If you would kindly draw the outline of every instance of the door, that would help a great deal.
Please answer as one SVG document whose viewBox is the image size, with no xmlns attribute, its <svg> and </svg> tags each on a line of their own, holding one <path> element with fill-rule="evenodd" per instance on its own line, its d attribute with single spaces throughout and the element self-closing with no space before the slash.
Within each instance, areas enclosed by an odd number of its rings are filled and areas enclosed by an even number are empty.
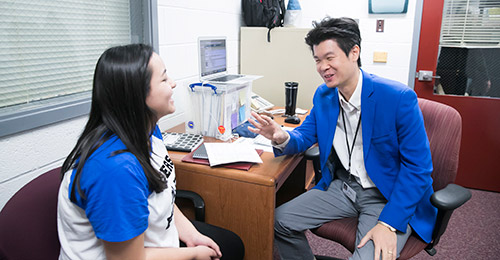
<svg viewBox="0 0 500 260">
<path fill-rule="evenodd" d="M 447 2 L 452 0 L 423 0 L 423 6 L 417 64 L 417 71 L 432 71 L 432 75 L 436 75 L 436 70 L 440 79 L 433 78 L 429 81 L 415 79 L 415 90 L 419 97 L 429 99 L 452 106 L 461 114 L 463 126 L 457 183 L 466 187 L 500 192 L 500 97 L 495 97 L 500 90 L 500 83 L 498 79 L 500 75 L 500 58 L 492 59 L 492 56 L 498 55 L 500 44 L 486 43 L 480 46 L 483 43 L 472 43 L 479 38 L 475 37 L 466 43 L 470 46 L 453 48 L 444 47 L 444 43 L 440 45 L 441 27 L 443 20 L 443 10 L 448 10 Z M 489 35 L 493 34 L 492 41 L 500 41 L 500 10 L 499 1 L 485 0 L 453 0 L 457 2 L 493 3 L 492 9 L 476 9 L 466 11 L 481 17 L 480 23 L 487 20 L 486 25 L 476 24 L 473 29 L 488 28 Z M 484 73 L 488 70 L 489 75 L 483 75 L 479 78 L 485 79 L 483 86 L 488 87 L 488 92 L 479 93 L 469 90 L 474 80 L 466 73 L 467 69 L 463 62 L 468 62 L 477 50 L 487 61 L 482 60 L 481 65 L 487 65 L 477 71 Z M 445 61 L 444 56 L 449 56 L 451 60 Z M 449 86 L 454 86 L 454 90 L 449 90 Z M 450 64 L 456 64 L 450 70 Z M 422 77 L 424 73 L 416 73 Z"/>
</svg>

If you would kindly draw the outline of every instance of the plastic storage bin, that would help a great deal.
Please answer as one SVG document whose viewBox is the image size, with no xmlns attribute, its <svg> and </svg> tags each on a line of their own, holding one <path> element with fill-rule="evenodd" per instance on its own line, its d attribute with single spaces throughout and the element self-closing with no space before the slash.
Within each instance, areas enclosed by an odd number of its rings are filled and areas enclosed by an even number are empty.
<svg viewBox="0 0 500 260">
<path fill-rule="evenodd" d="M 232 134 L 232 129 L 245 122 L 250 117 L 251 103 L 252 81 L 245 82 L 247 83 L 229 84 L 210 84 L 194 83 L 189 85 L 190 107 L 185 127 L 187 133 L 199 134 L 216 138 L 225 141 L 231 138 Z"/>
</svg>

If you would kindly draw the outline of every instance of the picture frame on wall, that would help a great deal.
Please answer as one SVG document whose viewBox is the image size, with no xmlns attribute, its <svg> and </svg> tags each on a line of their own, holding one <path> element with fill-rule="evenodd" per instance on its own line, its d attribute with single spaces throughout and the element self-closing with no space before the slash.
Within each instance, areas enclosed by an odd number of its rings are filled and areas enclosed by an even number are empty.
<svg viewBox="0 0 500 260">
<path fill-rule="evenodd" d="M 372 14 L 403 14 L 407 12 L 408 6 L 408 0 L 369 0 L 369 13 Z"/>
</svg>

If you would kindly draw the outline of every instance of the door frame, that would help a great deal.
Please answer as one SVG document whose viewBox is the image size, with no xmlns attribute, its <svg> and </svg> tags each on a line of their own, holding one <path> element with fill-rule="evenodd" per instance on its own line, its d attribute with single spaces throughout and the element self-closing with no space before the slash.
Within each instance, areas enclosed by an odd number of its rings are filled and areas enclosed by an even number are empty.
<svg viewBox="0 0 500 260">
<path fill-rule="evenodd" d="M 434 95 L 434 80 L 427 82 L 418 81 L 415 77 L 417 70 L 431 70 L 435 76 L 439 50 L 439 41 L 444 4 L 444 0 L 417 0 L 417 5 L 415 23 L 415 28 L 414 46 L 416 57 L 410 64 L 410 71 L 409 82 L 419 97 L 432 100 L 452 106 L 462 115 L 462 134 L 459 164 L 456 183 L 471 188 L 495 191 L 500 191 L 500 183 L 496 174 L 498 167 L 496 161 L 500 160 L 500 134 L 492 134 L 500 131 L 500 109 L 500 100 L 496 98 L 472 97 L 445 95 Z M 499 114 L 499 119 L 495 118 L 495 114 Z M 418 12 L 421 6 L 420 15 Z M 420 40 L 425 38 L 425 42 Z"/>
</svg>

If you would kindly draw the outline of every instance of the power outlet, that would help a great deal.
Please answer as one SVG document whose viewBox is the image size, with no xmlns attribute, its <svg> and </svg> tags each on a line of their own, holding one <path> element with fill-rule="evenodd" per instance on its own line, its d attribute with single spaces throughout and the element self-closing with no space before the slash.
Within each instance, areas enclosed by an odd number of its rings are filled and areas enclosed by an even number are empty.
<svg viewBox="0 0 500 260">
<path fill-rule="evenodd" d="M 376 27 L 376 32 L 384 32 L 384 20 L 377 20 Z"/>
</svg>

